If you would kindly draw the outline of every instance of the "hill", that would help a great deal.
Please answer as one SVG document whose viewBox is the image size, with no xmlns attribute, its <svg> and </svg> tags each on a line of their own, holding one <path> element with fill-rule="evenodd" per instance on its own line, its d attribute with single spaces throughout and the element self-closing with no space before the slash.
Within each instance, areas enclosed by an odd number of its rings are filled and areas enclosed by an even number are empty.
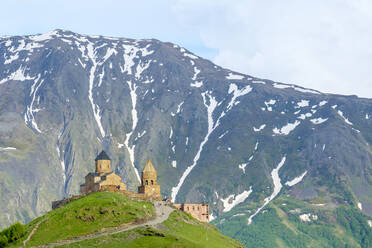
<svg viewBox="0 0 372 248">
<path fill-rule="evenodd" d="M 73 201 L 34 220 L 25 226 L 26 236 L 8 247 L 21 247 L 26 239 L 26 247 L 30 247 L 44 245 L 76 247 L 178 247 L 242 247 L 238 242 L 221 234 L 216 227 L 196 220 L 187 214 L 166 206 L 161 206 L 164 210 L 171 209 L 160 213 L 159 203 L 155 203 L 155 210 L 152 203 L 148 202 L 131 200 L 119 193 L 107 192 L 102 192 L 91 194 Z"/>
</svg>

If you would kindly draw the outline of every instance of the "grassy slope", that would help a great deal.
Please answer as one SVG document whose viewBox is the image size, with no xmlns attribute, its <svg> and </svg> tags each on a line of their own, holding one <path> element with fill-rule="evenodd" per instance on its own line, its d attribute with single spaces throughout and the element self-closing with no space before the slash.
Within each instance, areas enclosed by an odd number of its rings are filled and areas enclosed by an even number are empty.
<svg viewBox="0 0 372 248">
<path fill-rule="evenodd" d="M 145 227 L 135 229 L 130 231 L 89 240 L 65 246 L 63 247 L 139 247 L 143 248 L 150 247 L 214 247 L 218 248 L 239 247 L 244 247 L 236 241 L 221 234 L 216 227 L 209 224 L 198 222 L 189 215 L 179 211 L 174 211 L 167 220 L 157 228 Z"/>
<path fill-rule="evenodd" d="M 29 245 L 39 245 L 59 240 L 83 235 L 96 232 L 108 227 L 118 226 L 127 223 L 137 222 L 145 219 L 149 219 L 153 214 L 153 207 L 151 203 L 147 202 L 139 202 L 130 200 L 126 197 L 120 194 L 108 192 L 95 193 L 74 201 L 60 208 L 50 212 L 32 222 L 25 227 L 29 230 L 28 226 L 35 225 L 38 221 L 43 221 L 30 240 Z"/>
<path fill-rule="evenodd" d="M 37 223 L 41 223 L 39 227 L 28 243 L 28 247 L 44 244 L 64 239 L 83 235 L 101 230 L 106 227 L 110 227 L 133 222 L 153 216 L 153 207 L 150 203 L 133 201 L 120 194 L 109 192 L 102 192 L 88 195 L 88 196 L 74 201 L 66 205 L 30 222 L 26 227 L 27 233 L 24 238 L 9 247 L 19 247 Z M 221 234 L 215 226 L 197 221 L 188 214 L 178 211 L 174 211 L 167 220 L 156 228 L 148 227 L 137 228 L 130 231 L 79 242 L 65 247 L 217 247 L 243 247 L 240 243 L 232 239 Z"/>
<path fill-rule="evenodd" d="M 234 210 L 217 220 L 218 226 L 223 233 L 240 241 L 247 247 L 309 247 L 313 248 L 340 247 L 372 247 L 372 230 L 367 223 L 368 218 L 362 214 L 359 210 L 349 206 L 332 207 L 328 206 L 317 206 L 285 196 L 282 196 L 274 201 L 264 210 L 254 218 L 251 225 L 247 226 L 247 217 L 251 214 L 249 208 L 242 206 Z M 309 214 L 318 216 L 316 220 L 311 217 L 311 222 L 304 222 L 300 220 L 299 215 Z M 227 222 L 222 220 L 230 220 Z"/>
</svg>

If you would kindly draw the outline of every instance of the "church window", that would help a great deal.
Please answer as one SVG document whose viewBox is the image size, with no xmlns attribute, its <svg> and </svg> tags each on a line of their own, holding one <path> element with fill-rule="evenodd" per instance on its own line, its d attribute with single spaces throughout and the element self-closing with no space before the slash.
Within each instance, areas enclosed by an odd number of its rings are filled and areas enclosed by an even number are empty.
<svg viewBox="0 0 372 248">
<path fill-rule="evenodd" d="M 145 185 L 148 185 L 148 180 L 146 180 L 145 183 Z"/>
<path fill-rule="evenodd" d="M 151 180 L 151 185 L 153 185 L 153 180 Z"/>
</svg>

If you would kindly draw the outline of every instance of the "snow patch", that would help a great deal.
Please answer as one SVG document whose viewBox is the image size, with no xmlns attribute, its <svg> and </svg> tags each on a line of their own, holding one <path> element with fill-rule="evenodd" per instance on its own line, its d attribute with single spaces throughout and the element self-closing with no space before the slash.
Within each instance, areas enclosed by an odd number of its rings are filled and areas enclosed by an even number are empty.
<svg viewBox="0 0 372 248">
<path fill-rule="evenodd" d="M 194 74 L 192 78 L 192 80 L 196 81 L 194 80 L 196 80 L 198 75 L 200 72 L 200 70 L 196 67 L 194 67 Z"/>
<path fill-rule="evenodd" d="M 230 72 L 228 76 L 226 76 L 226 79 L 231 80 L 240 80 L 244 79 L 244 76 L 242 75 L 234 74 Z"/>
<path fill-rule="evenodd" d="M 214 214 L 212 212 L 209 217 L 209 222 L 213 221 L 216 217 L 212 215 Z"/>
<path fill-rule="evenodd" d="M 39 111 L 41 109 L 34 109 L 34 106 L 36 95 L 41 85 L 43 84 L 44 80 L 45 79 L 40 80 L 40 76 L 42 76 L 39 74 L 37 79 L 36 79 L 31 87 L 30 95 L 31 97 L 31 103 L 26 108 L 26 112 L 24 116 L 25 121 L 26 125 L 32 124 L 31 125 L 37 132 L 42 133 L 37 124 L 34 115 L 34 113 Z"/>
<path fill-rule="evenodd" d="M 172 163 L 172 167 L 175 168 L 177 167 L 177 161 L 173 160 Z"/>
<path fill-rule="evenodd" d="M 252 83 L 259 84 L 265 84 L 263 85 L 267 84 L 263 81 L 257 80 L 253 80 Z M 248 80 L 250 80 L 249 78 Z"/>
<path fill-rule="evenodd" d="M 302 101 L 298 102 L 296 107 L 294 108 L 298 108 L 305 107 L 309 106 L 309 100 L 300 100 Z"/>
<path fill-rule="evenodd" d="M 184 52 L 186 53 L 183 53 L 183 56 L 188 57 L 192 59 L 198 59 L 198 57 L 192 54 L 188 53 Z"/>
<path fill-rule="evenodd" d="M 319 107 L 323 106 L 328 103 L 328 102 L 324 100 L 319 103 Z"/>
<path fill-rule="evenodd" d="M 297 91 L 304 93 L 321 94 L 320 92 L 313 90 L 299 87 L 292 85 L 288 85 L 276 83 L 275 84 L 274 82 L 273 87 L 281 89 L 291 88 Z"/>
<path fill-rule="evenodd" d="M 230 130 L 225 131 L 224 133 L 218 137 L 220 139 L 226 135 L 229 131 Z"/>
<path fill-rule="evenodd" d="M 170 132 L 169 139 L 171 139 L 173 135 L 173 130 L 171 126 Z"/>
<path fill-rule="evenodd" d="M 241 213 L 237 214 L 235 214 L 231 217 L 245 216 L 247 214 Z"/>
<path fill-rule="evenodd" d="M 326 119 L 320 118 L 315 118 L 317 119 L 312 119 L 310 120 L 313 124 L 318 125 L 323 123 L 329 119 L 327 117 Z"/>
<path fill-rule="evenodd" d="M 5 60 L 4 63 L 5 64 L 9 64 L 18 59 L 19 57 L 18 53 L 14 55 L 10 55 L 10 58 Z"/>
<path fill-rule="evenodd" d="M 252 192 L 252 185 L 249 190 L 250 191 L 246 191 L 246 190 L 240 194 L 236 195 L 236 196 L 233 194 L 224 199 L 219 199 L 223 202 L 223 206 L 224 206 L 223 212 L 229 212 L 232 208 L 241 203 L 245 201 Z"/>
<path fill-rule="evenodd" d="M 0 147 L 0 151 L 9 151 L 16 150 L 16 148 L 14 147 Z"/>
<path fill-rule="evenodd" d="M 88 98 L 91 104 L 94 117 L 99 128 L 102 137 L 105 137 L 105 132 L 102 125 L 101 120 L 101 113 L 100 109 L 98 105 L 94 103 L 93 92 L 95 73 L 96 69 L 99 64 L 97 61 L 96 53 L 96 49 L 94 49 L 93 45 L 94 44 L 90 43 L 87 46 L 87 55 L 90 59 L 92 62 L 92 66 L 90 70 L 89 81 L 89 83 Z"/>
<path fill-rule="evenodd" d="M 358 202 L 357 205 L 360 210 L 362 210 L 362 203 L 360 202 Z"/>
<path fill-rule="evenodd" d="M 227 107 L 227 111 L 229 111 L 235 103 L 236 99 L 241 96 L 243 96 L 247 94 L 252 91 L 252 88 L 248 85 L 239 90 L 237 85 L 233 83 L 229 86 L 228 94 L 233 94 L 232 98 L 229 103 Z"/>
<path fill-rule="evenodd" d="M 272 99 L 266 102 L 265 100 L 264 104 L 265 104 L 268 111 L 272 111 L 272 107 L 270 107 L 276 103 L 276 100 Z"/>
<path fill-rule="evenodd" d="M 135 64 L 133 60 L 137 56 L 137 52 L 140 50 L 135 46 L 127 44 L 123 44 L 124 51 L 123 55 L 125 63 L 123 67 L 120 67 L 122 73 L 126 73 L 129 75 L 133 74 L 132 73 L 132 68 L 134 65 Z"/>
<path fill-rule="evenodd" d="M 273 180 L 274 188 L 273 192 L 270 197 L 268 197 L 264 199 L 264 203 L 254 214 L 249 217 L 248 221 L 248 225 L 251 224 L 254 217 L 268 204 L 277 196 L 282 188 L 281 179 L 280 181 L 279 172 L 280 168 L 285 164 L 286 158 L 285 156 L 284 156 L 276 168 L 272 170 L 271 175 Z"/>
<path fill-rule="evenodd" d="M 18 69 L 7 77 L 1 80 L 0 81 L 0 85 L 6 82 L 11 80 L 18 81 L 33 80 L 37 78 L 35 77 L 30 77 L 29 75 L 25 75 L 25 72 L 26 68 L 22 68 L 22 66 L 21 65 Z"/>
<path fill-rule="evenodd" d="M 249 164 L 245 163 L 240 164 L 238 165 L 239 169 L 241 169 L 245 175 L 245 167 Z"/>
<path fill-rule="evenodd" d="M 148 62 L 147 60 L 147 63 L 138 62 L 136 70 L 135 77 L 137 80 L 140 79 L 142 72 L 149 68 L 150 64 L 152 61 L 153 60 L 149 60 Z"/>
<path fill-rule="evenodd" d="M 302 180 L 307 173 L 307 172 L 306 170 L 303 174 L 298 177 L 297 177 L 290 181 L 288 181 L 284 184 L 286 185 L 290 187 L 291 187 L 297 184 L 302 181 Z"/>
<path fill-rule="evenodd" d="M 253 127 L 254 132 L 259 132 L 263 130 L 266 126 L 266 124 L 263 124 L 258 128 Z"/>
<path fill-rule="evenodd" d="M 304 113 L 306 114 L 302 114 L 297 118 L 304 120 L 307 118 L 311 117 L 312 115 L 312 113 Z"/>
<path fill-rule="evenodd" d="M 190 84 L 191 87 L 201 88 L 199 87 L 203 86 L 203 82 L 199 81 L 195 81 L 195 82 Z"/>
<path fill-rule="evenodd" d="M 126 134 L 125 144 L 128 150 L 131 163 L 132 166 L 135 171 L 137 178 L 139 182 L 141 181 L 138 170 L 137 169 L 134 164 L 134 158 L 135 160 L 134 153 L 135 145 L 132 144 L 130 147 L 129 142 L 129 141 L 133 133 L 136 128 L 138 121 L 138 117 L 136 107 L 137 99 L 137 95 L 136 91 L 137 87 L 135 84 L 130 81 L 127 81 L 128 86 L 130 90 L 130 94 L 132 103 L 132 108 L 131 112 L 132 118 L 132 127 L 130 132 Z"/>
<path fill-rule="evenodd" d="M 29 36 L 29 37 L 31 40 L 39 42 L 49 40 L 55 38 L 53 37 L 58 37 L 58 31 L 54 30 L 55 31 L 51 31 L 44 34 Z"/>
<path fill-rule="evenodd" d="M 318 218 L 318 216 L 316 215 L 314 215 L 310 213 L 306 214 L 303 214 L 299 216 L 300 220 L 304 222 L 311 222 L 311 220 L 317 220 Z"/>
<path fill-rule="evenodd" d="M 273 130 L 274 134 L 283 135 L 287 135 L 297 127 L 301 122 L 297 120 L 293 123 L 289 123 L 281 128 L 282 129 L 278 129 L 276 126 Z"/>
<path fill-rule="evenodd" d="M 352 123 L 346 118 L 344 116 L 342 111 L 338 110 L 337 112 L 339 116 L 340 116 L 344 119 L 345 123 L 349 125 L 353 125 L 353 123 Z"/>
</svg>

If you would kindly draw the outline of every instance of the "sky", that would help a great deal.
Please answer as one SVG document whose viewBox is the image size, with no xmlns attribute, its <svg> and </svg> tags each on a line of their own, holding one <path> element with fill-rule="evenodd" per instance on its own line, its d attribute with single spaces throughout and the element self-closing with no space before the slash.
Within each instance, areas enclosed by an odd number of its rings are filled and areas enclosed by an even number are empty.
<svg viewBox="0 0 372 248">
<path fill-rule="evenodd" d="M 294 84 L 326 92 L 372 98 L 372 0 L 283 0 L 279 1 L 275 0 L 158 0 L 138 1 L 116 0 L 74 0 L 53 1 L 39 0 L 1 0 L 0 35 L 19 35 L 43 33 L 59 28 L 83 34 L 92 34 L 131 38 L 153 38 L 178 44 L 200 56 L 206 58 L 223 67 L 254 76 L 281 82 Z"/>
</svg>

